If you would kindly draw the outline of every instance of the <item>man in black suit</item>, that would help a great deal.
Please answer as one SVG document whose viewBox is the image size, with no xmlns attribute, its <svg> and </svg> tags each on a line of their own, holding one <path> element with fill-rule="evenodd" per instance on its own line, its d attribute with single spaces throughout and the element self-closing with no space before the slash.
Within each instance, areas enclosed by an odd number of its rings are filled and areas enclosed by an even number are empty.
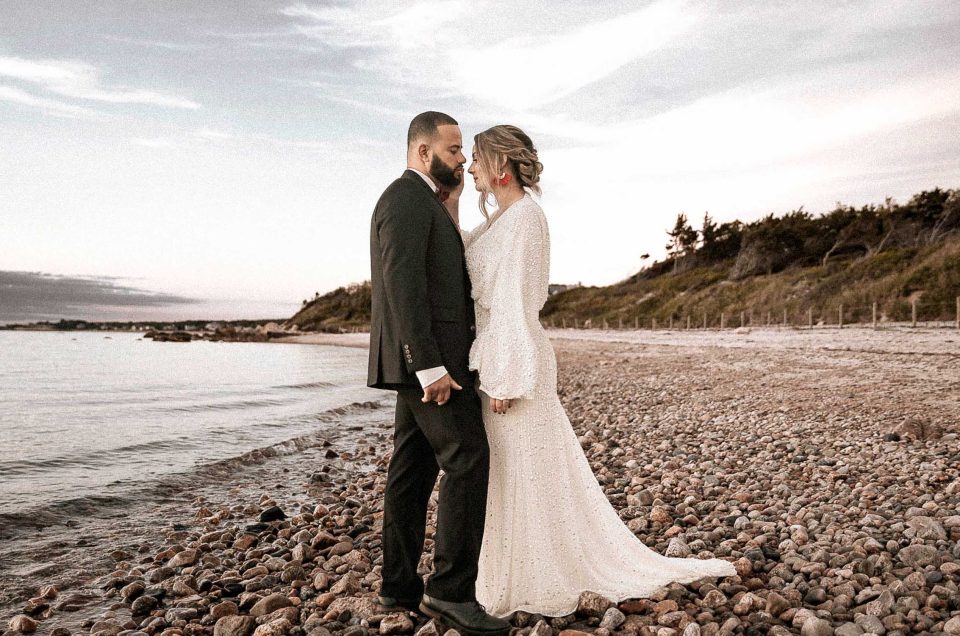
<svg viewBox="0 0 960 636">
<path fill-rule="evenodd" d="M 368 386 L 397 391 L 393 454 L 389 466 L 384 502 L 381 605 L 416 609 L 450 623 L 464 634 L 503 634 L 510 624 L 487 614 L 476 601 L 475 585 L 484 525 L 489 465 L 489 448 L 483 425 L 475 372 L 468 370 L 468 356 L 475 332 L 475 318 L 461 236 L 455 217 L 464 175 L 462 137 L 456 120 L 442 113 L 430 111 L 413 118 L 408 131 L 407 170 L 383 192 L 373 212 L 370 237 L 372 302 Z M 424 545 L 427 504 L 441 467 L 445 475 L 441 478 L 434 546 L 434 569 L 425 587 L 417 569 Z M 445 205 L 442 200 L 451 192 L 455 194 Z"/>
</svg>

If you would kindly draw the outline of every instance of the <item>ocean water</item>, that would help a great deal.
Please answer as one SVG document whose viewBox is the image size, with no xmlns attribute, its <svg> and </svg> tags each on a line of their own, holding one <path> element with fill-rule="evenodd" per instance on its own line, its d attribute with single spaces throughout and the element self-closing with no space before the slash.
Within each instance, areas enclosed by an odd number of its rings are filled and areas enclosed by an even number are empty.
<svg viewBox="0 0 960 636">
<path fill-rule="evenodd" d="M 173 474 L 189 472 L 209 463 L 231 458 L 337 424 L 319 415 L 358 402 L 385 400 L 385 392 L 365 387 L 367 350 L 345 347 L 265 343 L 156 343 L 136 333 L 0 331 L 0 520 L 8 527 L 30 519 L 39 510 L 57 509 L 66 515 L 101 500 L 120 497 L 149 481 Z"/>
</svg>

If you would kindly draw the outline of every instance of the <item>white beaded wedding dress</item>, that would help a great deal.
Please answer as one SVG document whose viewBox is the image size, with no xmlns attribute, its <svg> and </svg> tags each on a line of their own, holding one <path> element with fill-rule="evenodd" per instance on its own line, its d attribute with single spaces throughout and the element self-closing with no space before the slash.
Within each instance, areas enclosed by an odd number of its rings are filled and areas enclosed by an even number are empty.
<svg viewBox="0 0 960 636">
<path fill-rule="evenodd" d="M 731 563 L 721 559 L 667 558 L 644 545 L 621 520 L 595 478 L 557 394 L 557 368 L 554 350 L 537 317 L 548 296 L 549 234 L 546 219 L 539 205 L 528 193 L 487 226 L 486 221 L 472 231 L 462 232 L 476 313 L 476 339 L 470 352 L 470 367 L 479 371 L 484 424 L 490 447 L 490 471 L 485 524 L 476 589 L 477 600 L 494 616 L 505 617 L 518 610 L 557 617 L 575 612 L 581 591 L 592 591 L 618 602 L 628 598 L 643 598 L 671 582 L 687 583 L 703 577 L 721 577 L 737 574 Z M 490 397 L 515 400 L 505 415 L 495 414 L 488 403 Z"/>
</svg>

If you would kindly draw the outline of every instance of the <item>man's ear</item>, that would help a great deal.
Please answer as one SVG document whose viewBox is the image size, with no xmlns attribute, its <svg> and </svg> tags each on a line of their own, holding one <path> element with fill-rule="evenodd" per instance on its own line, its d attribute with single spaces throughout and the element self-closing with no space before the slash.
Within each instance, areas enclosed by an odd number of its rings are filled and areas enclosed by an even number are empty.
<svg viewBox="0 0 960 636">
<path fill-rule="evenodd" d="M 424 163 L 429 164 L 431 159 L 430 154 L 430 147 L 427 143 L 422 143 L 418 145 L 418 156 Z"/>
</svg>

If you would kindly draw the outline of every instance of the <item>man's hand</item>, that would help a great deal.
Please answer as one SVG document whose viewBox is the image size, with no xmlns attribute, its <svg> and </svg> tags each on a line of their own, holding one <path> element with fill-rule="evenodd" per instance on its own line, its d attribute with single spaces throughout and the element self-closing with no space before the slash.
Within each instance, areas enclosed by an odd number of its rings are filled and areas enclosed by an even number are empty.
<svg viewBox="0 0 960 636">
<path fill-rule="evenodd" d="M 443 190 L 449 194 L 448 199 L 443 204 L 452 215 L 457 215 L 459 208 L 459 200 L 464 188 L 466 175 L 464 174 L 459 184 L 451 189 L 444 186 L 440 186 Z"/>
<path fill-rule="evenodd" d="M 427 386 L 424 390 L 424 395 L 421 402 L 428 403 L 434 401 L 439 405 L 443 405 L 449 400 L 452 389 L 459 390 L 463 388 L 447 373 L 439 379 Z"/>
<path fill-rule="evenodd" d="M 499 399 L 491 397 L 490 400 L 490 406 L 494 413 L 501 414 L 506 414 L 507 410 L 511 407 L 511 399 Z"/>
</svg>

